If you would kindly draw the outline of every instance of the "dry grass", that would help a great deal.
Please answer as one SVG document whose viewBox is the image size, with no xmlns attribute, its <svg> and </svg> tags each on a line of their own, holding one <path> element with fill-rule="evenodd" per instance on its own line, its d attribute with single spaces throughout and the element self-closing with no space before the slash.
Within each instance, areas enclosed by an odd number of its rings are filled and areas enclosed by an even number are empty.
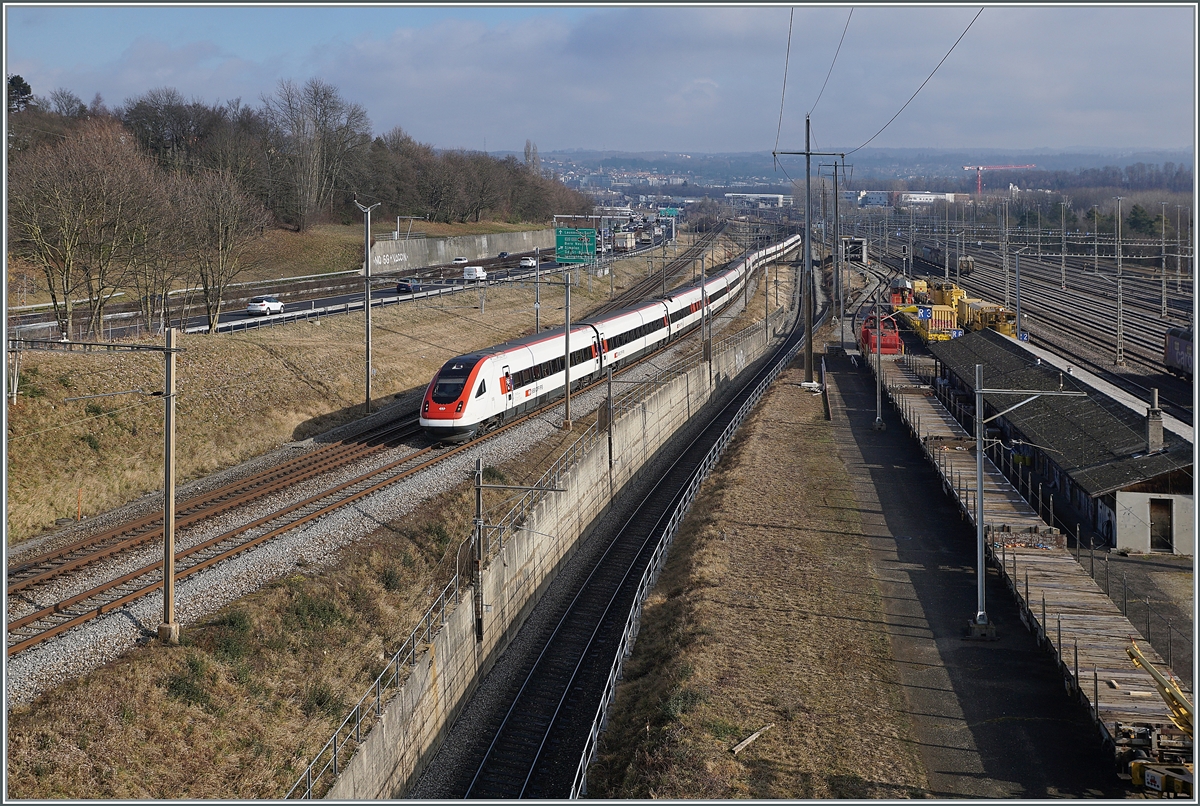
<svg viewBox="0 0 1200 806">
<path fill-rule="evenodd" d="M 747 425 L 717 472 L 710 478 L 676 540 L 665 571 L 646 606 L 637 644 L 629 662 L 597 764 L 589 772 L 589 794 L 594 797 L 655 798 L 897 798 L 922 796 L 924 772 L 910 742 L 900 694 L 889 682 L 894 678 L 880 597 L 870 580 L 868 551 L 844 468 L 828 459 L 835 451 L 819 398 L 797 388 L 804 373 L 794 368 L 784 374 Z M 771 722 L 775 726 L 735 758 L 731 746 Z M 779 484 L 779 475 L 761 469 L 786 467 L 795 484 Z"/>
<path fill-rule="evenodd" d="M 158 398 L 124 395 L 71 402 L 66 399 L 129 390 L 161 390 L 164 364 L 157 354 L 101 353 L 24 353 L 21 368 L 21 396 L 9 409 L 9 439 L 7 537 L 10 545 L 53 528 L 56 521 L 101 513 L 162 487 L 162 407 Z M 181 336 L 178 364 L 177 470 L 180 483 L 235 464 L 292 441 L 308 438 L 363 414 L 365 353 L 362 316 L 358 314 L 215 336 L 197 334 Z M 443 362 L 454 355 L 533 331 L 533 288 L 490 288 L 482 314 L 477 294 L 450 295 L 437 302 L 419 301 L 372 312 L 372 391 L 378 407 L 399 394 L 424 386 Z M 593 278 L 572 291 L 573 318 L 608 298 L 608 278 Z M 542 325 L 562 324 L 561 290 L 543 287 Z M 644 262 L 633 260 L 613 264 L 618 292 L 644 275 Z"/>
<path fill-rule="evenodd" d="M 357 698 L 369 686 L 453 572 L 456 551 L 469 532 L 474 493 L 465 485 L 422 504 L 413 514 L 340 551 L 331 567 L 316 574 L 298 573 L 239 600 L 199 625 L 184 625 L 181 647 L 168 649 L 154 641 L 87 675 L 12 710 L 7 723 L 10 798 L 271 798 L 287 791 Z M 196 421 L 189 453 L 192 470 L 217 459 L 194 454 L 240 455 L 341 416 L 358 404 L 361 320 L 340 316 L 312 326 L 288 326 L 232 338 L 195 337 L 185 343 L 188 414 L 180 422 Z M 487 317 L 470 308 L 399 308 L 375 317 L 379 376 L 399 389 L 422 382 L 448 353 L 440 345 L 453 321 L 458 345 L 494 343 L 499 322 L 531 323 L 530 291 L 513 290 L 489 294 Z M 152 386 L 160 369 L 157 360 L 124 356 L 48 356 L 35 376 L 47 391 L 20 404 L 27 409 L 16 425 L 31 425 L 30 404 L 37 404 L 44 424 L 70 420 L 57 438 L 66 446 L 78 441 L 76 409 L 65 412 L 61 398 L 88 388 Z M 86 431 L 101 440 L 99 454 L 89 465 L 75 464 L 66 479 L 89 475 L 100 488 L 116 482 L 105 452 L 128 448 L 134 409 L 95 416 Z M 536 478 L 588 422 L 582 417 L 571 432 L 557 432 L 532 451 L 488 471 L 489 481 L 527 483 Z M 503 512 L 511 503 L 505 491 L 487 490 L 484 505 L 490 514 Z M 47 489 L 29 458 L 20 456 L 26 488 Z M 145 406 L 149 444 L 157 445 L 160 408 Z M 618 267 L 619 286 L 644 269 L 639 261 Z M 146 447 L 147 479 L 157 480 L 157 457 Z M 56 379 L 65 375 L 75 387 L 69 395 Z M 596 285 L 595 298 L 607 296 L 607 282 Z M 96 366 L 97 358 L 120 364 Z M 259 383 L 257 377 L 286 378 Z M 46 434 L 28 439 L 38 445 Z"/>
<path fill-rule="evenodd" d="M 346 551 L 336 571 L 318 576 L 294 575 L 241 600 L 202 624 L 186 626 L 180 648 L 168 648 L 154 641 L 59 691 L 47 693 L 30 706 L 14 708 L 8 719 L 8 796 L 16 798 L 275 798 L 287 791 L 354 702 L 383 669 L 406 635 L 396 625 L 412 625 L 429 605 L 431 588 L 440 588 L 454 569 L 454 551 L 470 526 L 460 515 L 471 499 L 463 490 L 426 503 L 417 514 Z"/>
</svg>

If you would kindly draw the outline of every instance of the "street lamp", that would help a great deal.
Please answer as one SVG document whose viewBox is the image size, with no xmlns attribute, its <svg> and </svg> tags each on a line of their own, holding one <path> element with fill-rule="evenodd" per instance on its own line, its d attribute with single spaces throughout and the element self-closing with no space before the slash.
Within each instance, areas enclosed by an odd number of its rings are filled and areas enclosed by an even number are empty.
<svg viewBox="0 0 1200 806">
<path fill-rule="evenodd" d="M 363 267 L 365 293 L 364 297 L 366 362 L 365 367 L 366 377 L 365 384 L 366 410 L 369 415 L 371 411 L 372 396 L 371 339 L 371 266 L 370 243 L 370 225 L 371 211 L 380 205 L 381 201 L 369 206 L 364 206 L 355 199 L 355 204 L 364 214 L 364 256 Z"/>
</svg>

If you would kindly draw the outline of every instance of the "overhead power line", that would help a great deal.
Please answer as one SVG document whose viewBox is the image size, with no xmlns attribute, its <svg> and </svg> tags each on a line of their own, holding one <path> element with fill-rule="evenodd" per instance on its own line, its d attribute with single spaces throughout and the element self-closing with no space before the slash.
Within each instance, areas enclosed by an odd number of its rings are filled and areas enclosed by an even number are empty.
<svg viewBox="0 0 1200 806">
<path fill-rule="evenodd" d="M 824 83 L 809 113 L 810 118 L 821 97 L 830 77 L 835 64 L 847 31 L 850 20 L 852 17 L 854 9 L 851 8 L 838 46 L 836 50 Z"/>
<path fill-rule="evenodd" d="M 867 145 L 886 129 L 904 110 L 919 93 L 946 60 L 976 21 L 984 9 L 980 8 L 976 15 L 930 74 L 892 118 L 878 131 L 863 144 L 847 153 L 849 156 Z"/>
</svg>

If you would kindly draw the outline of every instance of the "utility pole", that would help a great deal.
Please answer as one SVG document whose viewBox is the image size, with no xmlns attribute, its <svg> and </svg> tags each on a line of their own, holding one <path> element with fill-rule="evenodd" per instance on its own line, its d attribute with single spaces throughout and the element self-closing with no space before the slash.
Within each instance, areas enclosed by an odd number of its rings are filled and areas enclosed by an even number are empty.
<svg viewBox="0 0 1200 806">
<path fill-rule="evenodd" d="M 162 581 L 163 597 L 163 621 L 158 627 L 158 636 L 164 643 L 177 644 L 179 640 L 179 627 L 175 615 L 175 408 L 177 390 L 176 379 L 176 353 L 184 350 L 178 346 L 178 329 L 168 327 L 165 332 L 166 344 L 162 347 L 134 344 L 14 339 L 9 339 L 8 348 L 10 352 L 26 350 L 72 351 L 78 346 L 85 349 L 102 348 L 107 352 L 162 353 L 165 359 L 164 392 L 148 393 L 138 389 L 92 395 L 76 398 L 66 398 L 63 402 L 128 394 L 162 396 L 164 401 L 164 470 L 163 535 L 164 539 Z"/>
<path fill-rule="evenodd" d="M 535 247 L 535 301 L 534 305 L 535 315 L 535 333 L 541 333 L 540 318 L 540 247 Z"/>
<path fill-rule="evenodd" d="M 874 309 L 876 330 L 875 359 L 876 389 L 876 417 L 873 427 L 876 431 L 886 431 L 886 425 L 882 419 L 882 385 L 881 362 L 881 332 L 882 310 L 880 302 L 880 289 L 882 281 L 877 279 L 875 286 L 875 302 Z"/>
<path fill-rule="evenodd" d="M 565 409 L 562 429 L 569 430 L 572 426 L 570 405 L 571 401 L 570 370 L 570 345 L 569 341 L 571 320 L 570 307 L 570 296 L 571 278 L 569 268 L 564 267 L 565 304 L 564 341 L 565 361 Z"/>
<path fill-rule="evenodd" d="M 1008 201 L 1004 201 L 1004 225 L 1001 234 L 1001 247 L 1003 264 L 1004 282 L 1004 305 L 1007 307 L 1011 304 L 1008 259 Z"/>
<path fill-rule="evenodd" d="M 1094 230 L 1094 274 L 1098 274 L 1098 242 L 1099 216 L 1098 205 L 1093 205 L 1094 214 L 1093 218 Z"/>
<path fill-rule="evenodd" d="M 812 214 L 811 191 L 811 156 L 838 156 L 844 158 L 845 154 L 838 152 L 812 152 L 810 146 L 810 119 L 806 114 L 805 125 L 805 150 L 801 152 L 773 152 L 773 157 L 782 154 L 805 154 L 805 232 L 803 246 L 802 292 L 805 321 L 805 383 L 813 383 L 813 319 L 814 309 L 811 252 L 811 222 Z"/>
<path fill-rule="evenodd" d="M 910 201 L 909 205 L 910 223 L 908 234 L 908 256 L 906 262 L 907 270 L 906 277 L 910 277 L 915 275 L 915 266 L 913 248 L 914 250 L 914 210 Z"/>
<path fill-rule="evenodd" d="M 1115 197 L 1117 202 L 1116 213 L 1115 231 L 1117 268 L 1116 273 L 1117 297 L 1116 346 L 1115 365 L 1124 367 L 1123 344 L 1123 318 L 1124 314 L 1123 303 L 1122 253 L 1121 232 L 1121 202 L 1124 197 Z"/>
<path fill-rule="evenodd" d="M 1022 327 L 1019 264 L 1020 253 L 1030 247 L 1027 245 L 1016 250 L 1014 254 L 1015 262 L 1015 294 L 1016 302 L 1015 306 L 1016 324 L 1016 339 L 1021 342 Z"/>
<path fill-rule="evenodd" d="M 365 291 L 364 298 L 366 365 L 365 370 L 366 378 L 365 382 L 366 410 L 369 415 L 371 411 L 372 401 L 372 377 L 371 358 L 372 354 L 371 341 L 371 266 L 370 243 L 370 227 L 371 211 L 382 204 L 378 202 L 367 207 L 355 200 L 355 204 L 364 214 L 364 285 Z"/>
<path fill-rule="evenodd" d="M 1065 261 L 1066 255 L 1065 210 L 1068 202 L 1060 202 L 1062 218 L 1061 221 L 1061 235 L 1062 239 L 1061 246 L 1061 286 L 1062 290 L 1067 290 L 1066 269 Z"/>
<path fill-rule="evenodd" d="M 1167 278 L 1165 229 L 1166 221 L 1166 202 L 1160 202 L 1163 209 L 1162 220 L 1161 270 L 1161 318 L 1166 319 L 1168 315 L 1167 296 Z"/>
<path fill-rule="evenodd" d="M 950 277 L 949 270 L 949 239 L 950 235 L 949 218 L 949 213 L 950 207 L 948 199 L 946 205 L 946 227 L 944 241 L 945 245 L 944 258 L 944 280 L 948 282 Z"/>
<path fill-rule="evenodd" d="M 164 457 L 164 506 L 163 603 L 163 621 L 158 628 L 159 640 L 173 645 L 179 643 L 179 626 L 175 614 L 175 465 L 175 446 L 174 433 L 175 425 L 177 328 L 166 329 L 164 421 L 165 446 Z"/>
<path fill-rule="evenodd" d="M 975 364 L 975 411 L 974 418 L 976 465 L 975 517 L 977 553 L 977 599 L 976 614 L 968 623 L 967 637 L 975 639 L 996 640 L 995 625 L 990 622 L 986 613 L 985 583 L 986 579 L 984 527 L 984 428 L 985 424 L 1041 396 L 1064 396 L 1081 397 L 1087 394 L 1083 392 L 1061 390 L 1053 391 L 1005 389 L 984 389 L 983 384 L 983 364 Z M 1030 395 L 1026 400 L 985 419 L 985 394 L 1007 394 Z"/>
</svg>

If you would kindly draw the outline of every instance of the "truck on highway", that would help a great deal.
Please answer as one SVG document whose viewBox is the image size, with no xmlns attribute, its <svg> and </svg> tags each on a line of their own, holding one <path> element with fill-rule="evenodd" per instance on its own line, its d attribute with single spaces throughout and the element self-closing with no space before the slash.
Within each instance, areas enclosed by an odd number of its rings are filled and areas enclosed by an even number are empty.
<svg viewBox="0 0 1200 806">
<path fill-rule="evenodd" d="M 487 279 L 486 270 L 481 266 L 464 266 L 464 279 L 469 281 L 474 280 L 482 281 Z"/>
</svg>

